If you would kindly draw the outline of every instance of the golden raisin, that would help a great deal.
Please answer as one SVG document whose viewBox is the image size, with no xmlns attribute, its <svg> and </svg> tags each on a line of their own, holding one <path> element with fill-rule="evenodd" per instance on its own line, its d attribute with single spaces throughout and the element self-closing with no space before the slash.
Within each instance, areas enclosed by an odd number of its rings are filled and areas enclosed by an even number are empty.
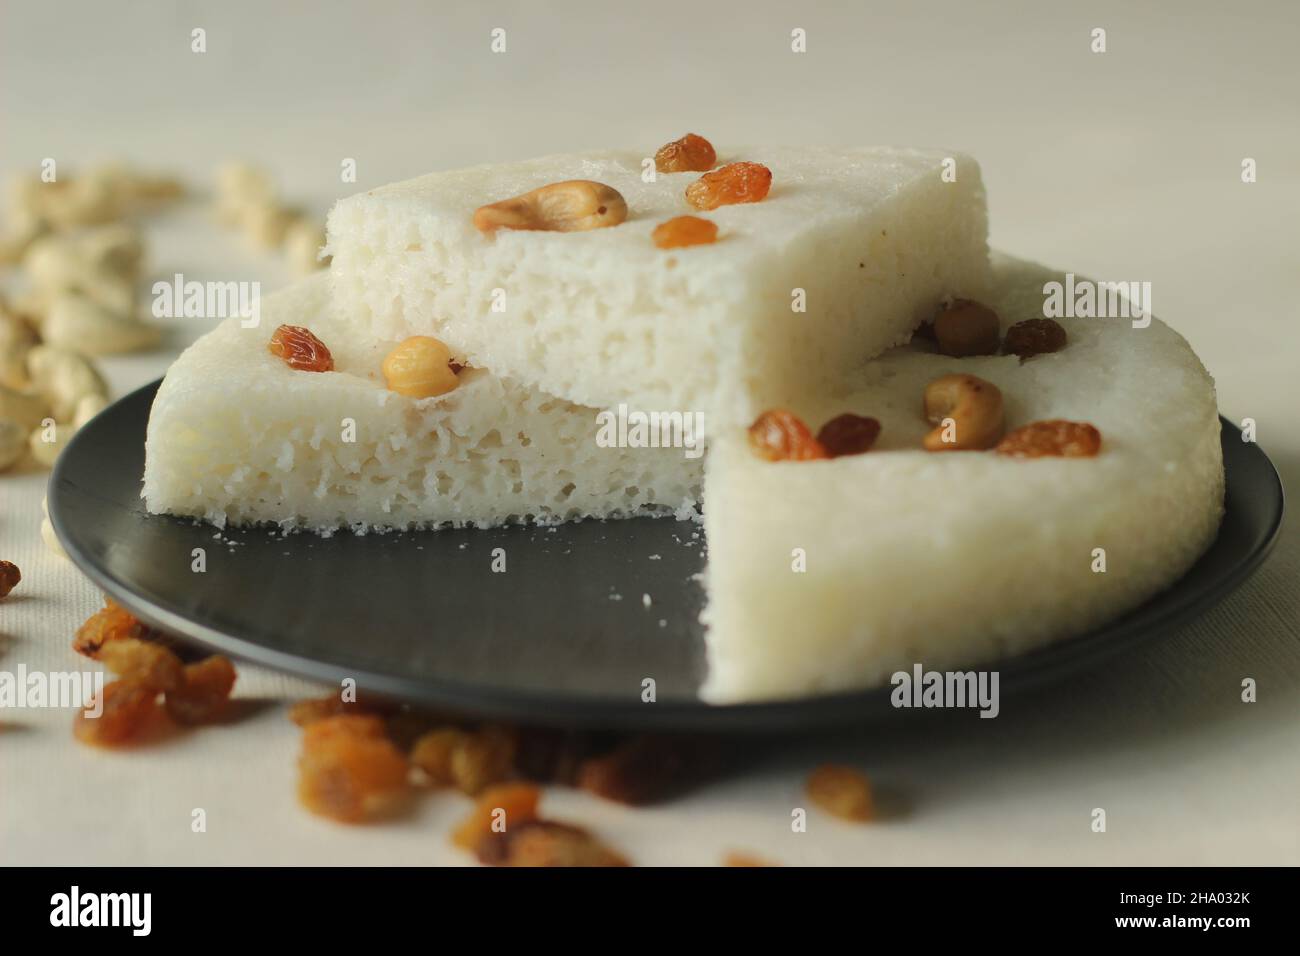
<svg viewBox="0 0 1300 956">
<path fill-rule="evenodd" d="M 18 567 L 10 561 L 0 561 L 0 599 L 5 598 L 21 580 L 21 573 Z"/>
<path fill-rule="evenodd" d="M 826 450 L 813 436 L 807 425 L 795 413 L 782 409 L 774 409 L 762 413 L 750 427 L 748 432 L 750 445 L 756 454 L 768 461 L 824 459 L 828 457 Z"/>
<path fill-rule="evenodd" d="M 304 729 L 304 746 L 346 737 L 384 738 L 386 734 L 385 722 L 381 717 L 371 714 L 344 713 L 322 718 L 307 725 Z"/>
<path fill-rule="evenodd" d="M 122 639 L 150 639 L 154 632 L 119 605 L 106 598 L 104 607 L 85 621 L 77 631 L 72 646 L 76 652 L 94 659 L 98 658 L 101 650 L 106 643 Z"/>
<path fill-rule="evenodd" d="M 955 299 L 934 319 L 934 333 L 941 354 L 956 357 L 996 354 L 999 344 L 999 319 L 995 311 L 977 302 L 964 299 Z"/>
<path fill-rule="evenodd" d="M 233 664 L 226 658 L 218 655 L 209 657 L 184 667 L 182 680 L 179 686 L 166 692 L 163 703 L 170 716 L 180 724 L 194 725 L 214 722 L 221 717 L 227 706 L 237 675 Z"/>
<path fill-rule="evenodd" d="M 455 776 L 453 772 L 453 755 L 464 748 L 470 735 L 463 730 L 448 727 L 436 729 L 421 736 L 414 743 L 410 755 L 411 764 L 421 770 L 432 784 L 446 786 L 455 783 Z"/>
<path fill-rule="evenodd" d="M 554 821 L 535 820 L 501 835 L 502 839 L 489 839 L 480 844 L 479 857 L 482 862 L 498 866 L 540 868 L 614 867 L 626 867 L 630 865 L 625 858 L 605 846 L 591 834 L 579 827 Z"/>
<path fill-rule="evenodd" d="M 771 867 L 780 865 L 744 851 L 730 851 L 724 856 L 723 865 L 727 867 L 742 868 L 754 868 Z"/>
<path fill-rule="evenodd" d="M 819 767 L 810 774 L 806 786 L 809 797 L 824 810 L 842 819 L 860 822 L 871 820 L 874 815 L 874 804 L 871 785 L 867 777 L 858 770 L 848 767 L 828 764 Z"/>
<path fill-rule="evenodd" d="M 1067 333 L 1063 326 L 1051 319 L 1032 319 L 1013 324 L 1007 331 L 1003 345 L 1003 351 L 1008 354 L 1015 354 L 1024 359 L 1035 355 L 1056 352 L 1067 344 Z"/>
<path fill-rule="evenodd" d="M 453 832 L 452 840 L 455 845 L 476 853 L 483 843 L 493 837 L 510 833 L 511 827 L 518 827 L 537 819 L 537 809 L 541 794 L 537 786 L 525 783 L 507 783 L 490 787 L 479 795 L 470 814 Z"/>
<path fill-rule="evenodd" d="M 822 426 L 815 438 L 825 449 L 831 458 L 862 453 L 870 449 L 880 434 L 881 428 L 880 422 L 874 418 L 845 413 L 832 419 Z"/>
<path fill-rule="evenodd" d="M 274 331 L 268 347 L 270 353 L 284 360 L 292 369 L 315 372 L 326 372 L 334 370 L 334 361 L 328 348 L 309 330 L 301 326 L 281 325 Z"/>
<path fill-rule="evenodd" d="M 408 764 L 405 758 L 384 735 L 384 722 L 377 717 L 341 715 L 320 719 L 305 728 L 299 764 L 298 796 L 301 803 L 313 813 L 344 822 L 358 822 L 381 815 L 393 808 L 407 791 Z"/>
<path fill-rule="evenodd" d="M 127 743 L 140 736 L 150 725 L 158 714 L 157 701 L 157 690 L 129 679 L 111 681 L 104 686 L 98 701 L 92 701 L 89 707 L 77 713 L 74 719 L 73 734 L 82 743 L 98 746 L 114 746 Z M 98 716 L 92 716 L 99 705 L 103 710 Z"/>
<path fill-rule="evenodd" d="M 504 781 L 512 775 L 517 741 L 516 733 L 509 728 L 490 725 L 461 738 L 451 752 L 449 765 L 452 783 L 461 791 L 472 796 L 478 794 L 491 785 Z"/>
<path fill-rule="evenodd" d="M 106 667 L 120 678 L 132 681 L 144 687 L 159 691 L 170 691 L 179 687 L 184 681 L 184 668 L 179 658 L 166 647 L 135 638 L 125 638 L 108 642 L 101 648 L 98 658 Z"/>
<path fill-rule="evenodd" d="M 768 195 L 772 181 L 772 173 L 765 165 L 749 162 L 739 162 L 726 165 L 704 175 L 687 187 L 685 195 L 689 204 L 698 209 L 708 211 L 724 205 L 758 202 Z"/>
<path fill-rule="evenodd" d="M 1034 422 L 1016 429 L 1005 435 L 994 449 L 999 454 L 1022 458 L 1033 458 L 1050 456 L 1063 457 L 1093 457 L 1099 453 L 1102 439 L 1099 430 L 1090 424 L 1065 420 L 1046 420 Z"/>
<path fill-rule="evenodd" d="M 689 133 L 679 139 L 664 145 L 655 153 L 655 165 L 658 172 L 670 173 L 711 170 L 717 162 L 716 151 L 708 140 L 694 133 Z"/>
<path fill-rule="evenodd" d="M 672 218 L 656 226 L 652 233 L 652 240 L 659 249 L 670 249 L 714 243 L 717 239 L 718 227 L 711 221 L 695 216 L 685 215 Z"/>
<path fill-rule="evenodd" d="M 577 786 L 605 799 L 632 805 L 642 805 L 657 802 L 689 789 L 714 773 L 718 766 L 719 757 L 715 744 L 706 738 L 691 739 L 661 735 L 636 735 L 620 742 L 610 753 L 584 760 L 578 771 Z"/>
<path fill-rule="evenodd" d="M 358 695 L 356 700 L 344 700 L 341 693 L 333 693 L 320 698 L 314 698 L 299 700 L 290 707 L 289 718 L 301 728 L 324 718 L 340 715 L 382 715 L 390 712 L 395 708 L 389 702 L 367 695 Z"/>
</svg>

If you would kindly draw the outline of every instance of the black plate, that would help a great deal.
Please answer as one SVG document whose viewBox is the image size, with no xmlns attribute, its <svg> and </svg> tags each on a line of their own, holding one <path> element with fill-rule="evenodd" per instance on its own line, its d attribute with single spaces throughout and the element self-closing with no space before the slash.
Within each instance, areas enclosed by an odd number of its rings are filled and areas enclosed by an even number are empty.
<svg viewBox="0 0 1300 956">
<path fill-rule="evenodd" d="M 362 689 L 415 702 L 526 721 L 596 726 L 726 730 L 802 729 L 817 724 L 861 720 L 891 712 L 888 688 L 770 703 L 713 707 L 698 698 L 704 665 L 700 609 L 703 536 L 696 524 L 665 519 L 578 522 L 551 529 L 531 528 L 354 535 L 281 534 L 265 528 L 223 530 L 188 520 L 146 514 L 140 495 L 146 423 L 157 383 L 126 396 L 83 428 L 60 457 L 51 482 L 48 512 L 70 558 L 112 597 L 141 618 L 190 641 L 263 665 L 330 682 L 351 676 Z M 1002 694 L 1066 674 L 1169 632 L 1225 597 L 1260 564 L 1278 534 L 1283 508 L 1282 486 L 1266 455 L 1225 420 L 1221 437 L 1227 473 L 1227 511 L 1217 541 L 1184 578 L 1140 609 L 1105 628 L 998 663 Z M 656 679 L 657 702 L 641 702 L 642 679 Z M 206 549 L 206 572 L 191 571 L 194 548 Z M 492 571 L 493 551 L 505 548 L 506 573 Z"/>
</svg>

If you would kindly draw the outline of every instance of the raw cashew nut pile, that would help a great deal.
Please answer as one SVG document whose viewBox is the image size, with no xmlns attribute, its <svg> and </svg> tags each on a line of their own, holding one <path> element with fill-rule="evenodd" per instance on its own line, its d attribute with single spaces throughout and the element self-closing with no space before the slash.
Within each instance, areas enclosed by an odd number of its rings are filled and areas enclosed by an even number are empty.
<svg viewBox="0 0 1300 956">
<path fill-rule="evenodd" d="M 266 170 L 244 163 L 233 162 L 224 165 L 218 170 L 215 206 L 215 216 L 221 224 L 240 229 L 253 244 L 264 249 L 284 249 L 294 270 L 306 274 L 328 266 L 330 259 L 319 256 L 326 240 L 324 226 L 306 217 L 301 210 L 284 204 L 279 199 L 272 178 Z"/>
</svg>

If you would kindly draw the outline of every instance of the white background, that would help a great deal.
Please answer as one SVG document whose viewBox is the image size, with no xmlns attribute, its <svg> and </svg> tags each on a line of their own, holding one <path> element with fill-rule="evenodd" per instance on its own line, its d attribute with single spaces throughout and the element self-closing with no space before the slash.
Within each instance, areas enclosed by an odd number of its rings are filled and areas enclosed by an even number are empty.
<svg viewBox="0 0 1300 956">
<path fill-rule="evenodd" d="M 691 129 L 718 143 L 942 144 L 977 156 L 988 185 L 994 245 L 1014 254 L 1101 277 L 1152 281 L 1155 311 L 1188 337 L 1218 381 L 1221 410 L 1234 421 L 1250 415 L 1294 498 L 1300 473 L 1297 379 L 1300 347 L 1300 11 L 1294 3 L 685 3 L 0 3 L 0 173 L 31 172 L 48 156 L 67 169 L 113 157 L 181 174 L 202 190 L 220 161 L 247 157 L 275 170 L 285 196 L 322 213 L 337 196 L 437 168 L 614 145 L 648 150 Z M 662 808 L 631 811 L 560 790 L 546 797 L 552 812 L 586 822 L 641 864 L 716 864 L 726 849 L 752 849 L 784 863 L 1299 863 L 1300 726 L 1300 548 L 1290 519 L 1277 554 L 1238 594 L 1176 638 L 1004 708 L 999 719 L 770 745 L 752 769 Z M 238 691 L 251 702 L 242 721 L 127 754 L 91 752 L 71 742 L 67 711 L 0 713 L 0 863 L 459 863 L 444 834 L 467 804 L 454 794 L 433 796 L 401 822 L 351 829 L 313 818 L 294 806 L 296 731 L 275 699 L 306 692 L 298 683 L 244 667 Z M 86 579 L 42 549 L 37 532 L 43 473 L 0 477 L 0 556 L 18 562 L 26 580 L 0 608 L 0 669 L 78 667 L 67 641 L 98 600 Z M 197 202 L 151 224 L 151 276 L 260 280 L 269 289 L 292 278 L 285 265 L 219 230 Z M 874 827 L 850 827 L 813 814 L 808 834 L 789 833 L 805 770 L 831 757 L 861 764 L 901 809 Z M 151 380 L 201 327 L 189 319 L 162 352 L 105 363 L 119 392 Z M 1242 677 L 1258 679 L 1260 703 L 1239 702 Z M 507 53 L 489 53 L 491 28 L 507 29 Z M 1108 53 L 1090 53 L 1091 28 L 1107 29 Z M 1090 832 L 1091 808 L 1108 810 L 1108 833 Z M 340 161 L 357 160 L 357 184 L 339 183 Z M 207 53 L 189 52 L 192 28 L 207 29 Z M 190 833 L 192 808 L 207 810 L 208 833 Z M 1257 159 L 1259 182 L 1241 183 L 1242 158 Z M 807 53 L 790 52 L 790 30 L 807 30 Z"/>
</svg>

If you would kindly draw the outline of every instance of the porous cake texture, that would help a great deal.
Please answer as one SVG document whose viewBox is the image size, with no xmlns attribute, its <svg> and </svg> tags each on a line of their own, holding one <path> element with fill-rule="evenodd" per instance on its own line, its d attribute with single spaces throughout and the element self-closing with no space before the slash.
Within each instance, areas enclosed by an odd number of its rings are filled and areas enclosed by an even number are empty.
<svg viewBox="0 0 1300 956">
<path fill-rule="evenodd" d="M 327 221 L 335 299 L 371 334 L 388 340 L 418 333 L 439 336 L 473 364 L 584 405 L 703 413 L 710 427 L 748 422 L 762 408 L 817 392 L 828 379 L 899 343 L 948 296 L 985 298 L 989 281 L 985 197 L 978 166 L 966 156 L 935 150 L 766 147 L 720 152 L 719 163 L 744 160 L 767 164 L 775 179 L 765 200 L 699 212 L 686 203 L 683 192 L 700 173 L 658 173 L 650 183 L 642 178 L 646 153 L 607 152 L 558 156 L 433 174 L 359 194 L 337 202 Z M 625 223 L 585 232 L 500 231 L 484 236 L 471 223 L 476 208 L 569 178 L 595 180 L 619 190 L 630 208 Z M 649 235 L 658 223 L 685 213 L 709 218 L 720 227 L 716 244 L 659 250 Z"/>
<path fill-rule="evenodd" d="M 548 523 L 591 516 L 610 517 L 664 511 L 691 516 L 699 498 L 701 460 L 677 448 L 619 448 L 599 441 L 598 413 L 477 368 L 461 371 L 459 387 L 436 398 L 412 399 L 388 390 L 379 367 L 394 342 L 375 338 L 350 316 L 330 306 L 328 278 L 321 274 L 266 298 L 258 327 L 245 329 L 238 318 L 229 319 L 183 353 L 169 371 L 156 396 L 148 427 L 143 495 L 150 512 L 194 516 L 218 525 L 264 523 L 326 531 L 346 526 L 357 530 L 419 526 L 490 526 L 527 520 Z M 267 350 L 270 335 L 279 324 L 307 326 L 332 350 L 335 372 L 295 371 Z"/>
<path fill-rule="evenodd" d="M 955 359 L 909 347 L 895 349 L 796 410 L 813 429 L 843 411 L 872 416 L 883 424 L 877 446 L 865 454 L 822 461 L 763 461 L 749 449 L 744 428 L 714 435 L 706 476 L 708 698 L 721 703 L 871 687 L 916 664 L 941 671 L 986 662 L 1094 628 L 1137 606 L 1181 576 L 1212 542 L 1223 512 L 1224 479 L 1213 381 L 1184 339 L 1157 319 L 1139 329 L 1128 319 L 1060 319 L 1070 338 L 1064 350 L 1021 361 L 1013 355 Z M 1004 392 L 1007 430 L 1037 420 L 1060 418 L 1091 422 L 1104 438 L 1097 458 L 1021 460 L 987 452 L 926 452 L 919 444 L 931 427 L 920 412 L 926 383 L 951 372 L 968 372 L 992 382 Z M 996 305 L 1004 325 L 1043 315 L 1044 284 L 1062 275 L 1027 263 L 1002 260 L 996 263 Z"/>
</svg>

